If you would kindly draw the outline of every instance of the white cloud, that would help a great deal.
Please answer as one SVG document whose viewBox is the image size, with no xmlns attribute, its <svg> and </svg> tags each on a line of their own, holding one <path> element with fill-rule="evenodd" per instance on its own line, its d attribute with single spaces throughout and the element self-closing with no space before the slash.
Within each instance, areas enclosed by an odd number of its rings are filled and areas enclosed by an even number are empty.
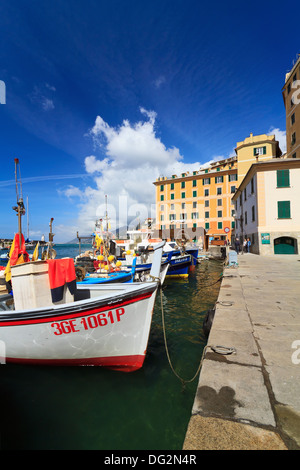
<svg viewBox="0 0 300 470">
<path fill-rule="evenodd" d="M 284 153 L 286 152 L 286 131 L 281 130 L 278 128 L 271 127 L 268 134 L 272 135 L 274 134 L 277 141 L 279 142 L 279 146 L 283 154 Z"/>
<path fill-rule="evenodd" d="M 67 189 L 65 195 L 81 197 L 81 202 L 78 219 L 83 232 L 93 228 L 96 219 L 104 216 L 105 210 L 105 195 L 108 195 L 108 211 L 112 221 L 112 228 L 124 224 L 139 213 L 141 220 L 151 215 L 151 205 L 155 205 L 155 187 L 152 183 L 160 176 L 169 176 L 199 169 L 201 165 L 198 161 L 192 164 L 183 162 L 183 158 L 178 148 L 174 147 L 167 148 L 156 133 L 156 112 L 140 108 L 141 113 L 147 119 L 132 123 L 125 119 L 119 127 L 111 127 L 101 116 L 97 116 L 95 123 L 90 132 L 98 149 L 106 156 L 101 159 L 93 155 L 85 157 L 85 168 L 88 174 L 94 177 L 95 188 L 88 187 L 83 192 L 72 186 Z"/>
</svg>

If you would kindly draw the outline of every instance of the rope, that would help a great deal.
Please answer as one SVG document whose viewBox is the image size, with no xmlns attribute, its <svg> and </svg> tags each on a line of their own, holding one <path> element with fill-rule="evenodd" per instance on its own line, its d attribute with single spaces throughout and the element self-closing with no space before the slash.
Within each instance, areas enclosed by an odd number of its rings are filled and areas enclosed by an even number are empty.
<svg viewBox="0 0 300 470">
<path fill-rule="evenodd" d="M 232 347 L 206 345 L 203 350 L 202 356 L 198 367 L 194 375 L 191 379 L 183 379 L 175 370 L 172 364 L 168 348 L 166 334 L 165 321 L 164 316 L 163 301 L 162 292 L 162 288 L 160 288 L 161 307 L 162 317 L 162 321 L 164 341 L 167 358 L 171 369 L 174 374 L 181 382 L 184 388 L 187 383 L 190 383 L 194 381 L 201 369 L 206 352 L 209 347 L 212 351 L 218 354 L 227 355 L 231 354 L 236 353 L 236 349 Z"/>
<path fill-rule="evenodd" d="M 219 281 L 220 283 L 223 277 L 223 275 L 221 274 L 218 280 L 211 284 L 201 284 L 201 287 L 210 287 L 218 283 Z"/>
</svg>

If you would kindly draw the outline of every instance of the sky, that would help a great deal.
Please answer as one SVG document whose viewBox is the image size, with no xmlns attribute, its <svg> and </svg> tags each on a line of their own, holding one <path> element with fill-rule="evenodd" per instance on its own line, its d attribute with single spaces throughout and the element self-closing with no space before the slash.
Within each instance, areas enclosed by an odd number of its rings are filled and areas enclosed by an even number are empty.
<svg viewBox="0 0 300 470">
<path fill-rule="evenodd" d="M 291 1 L 288 8 L 278 1 L 223 1 L 205 2 L 197 0 L 0 0 L 0 153 L 1 157 L 0 198 L 0 238 L 12 238 L 18 227 L 16 213 L 11 209 L 16 203 L 14 158 L 19 158 L 23 197 L 28 214 L 22 220 L 24 235 L 33 239 L 48 238 L 50 218 L 53 218 L 54 243 L 62 243 L 75 239 L 77 230 L 81 236 L 92 234 L 96 220 L 104 216 L 106 195 L 112 227 L 135 224 L 137 220 L 152 216 L 155 208 L 155 187 L 153 183 L 158 177 L 196 170 L 210 162 L 234 155 L 235 144 L 252 134 L 275 134 L 280 143 L 281 151 L 285 151 L 285 111 L 282 96 L 285 74 L 290 71 L 299 51 L 299 30 L 292 19 L 299 18 L 300 2 Z"/>
</svg>

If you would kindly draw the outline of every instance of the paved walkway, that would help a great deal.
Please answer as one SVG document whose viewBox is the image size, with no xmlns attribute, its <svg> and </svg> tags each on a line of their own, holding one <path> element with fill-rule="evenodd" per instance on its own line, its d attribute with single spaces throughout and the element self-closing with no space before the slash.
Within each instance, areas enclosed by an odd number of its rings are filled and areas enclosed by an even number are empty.
<svg viewBox="0 0 300 470">
<path fill-rule="evenodd" d="M 238 267 L 225 267 L 213 324 L 209 337 L 191 417 L 184 444 L 184 450 L 228 449 L 300 449 L 300 255 L 277 255 L 266 257 L 250 254 L 238 255 Z M 235 349 L 232 354 L 224 355 L 220 349 L 212 350 L 212 346 L 222 346 Z"/>
</svg>

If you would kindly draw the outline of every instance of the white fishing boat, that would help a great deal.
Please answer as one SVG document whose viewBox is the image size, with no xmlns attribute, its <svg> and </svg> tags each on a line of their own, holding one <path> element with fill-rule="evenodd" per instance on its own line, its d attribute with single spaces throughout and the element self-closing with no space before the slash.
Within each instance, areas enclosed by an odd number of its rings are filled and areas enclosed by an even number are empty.
<svg viewBox="0 0 300 470">
<path fill-rule="evenodd" d="M 146 354 L 154 304 L 160 281 L 161 260 L 164 242 L 156 248 L 150 274 L 151 281 L 139 283 L 105 285 L 77 286 L 73 298 L 65 286 L 64 301 L 33 308 L 15 308 L 11 295 L 2 296 L 0 303 L 0 338 L 5 354 L 5 361 L 24 364 L 53 365 L 87 365 L 102 366 L 125 371 L 133 371 L 142 367 Z M 21 304 L 30 298 L 28 285 L 34 286 L 36 282 L 41 282 L 42 273 L 33 278 L 34 263 L 41 263 L 35 265 L 37 270 L 47 262 L 39 261 L 11 267 L 14 298 Z M 31 303 L 38 299 L 44 303 L 46 295 L 38 288 L 38 295 L 31 297 Z M 24 267 L 28 268 L 23 280 Z M 23 284 L 26 289 L 20 291 Z M 21 274 L 17 274 L 21 267 Z"/>
</svg>

